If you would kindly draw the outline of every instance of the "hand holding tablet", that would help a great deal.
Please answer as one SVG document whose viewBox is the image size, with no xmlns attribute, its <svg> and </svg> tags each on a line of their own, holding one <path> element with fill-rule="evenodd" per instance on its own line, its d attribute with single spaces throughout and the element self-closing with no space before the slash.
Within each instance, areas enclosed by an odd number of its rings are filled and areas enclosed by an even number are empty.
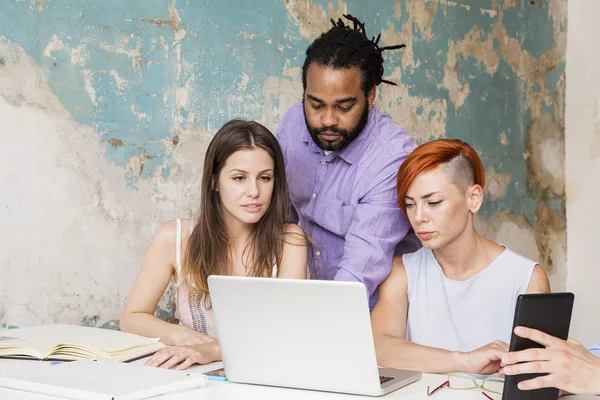
<svg viewBox="0 0 600 400">
<path fill-rule="evenodd" d="M 574 299 L 574 295 L 570 293 L 552 293 L 548 294 L 527 294 L 518 296 L 513 325 L 513 330 L 509 349 L 510 353 L 503 357 L 501 365 L 505 367 L 499 372 L 507 375 L 505 381 L 502 400 L 540 400 L 557 399 L 559 394 L 558 389 L 553 385 L 549 385 L 548 373 L 552 371 L 545 362 L 547 358 L 539 358 L 541 354 L 554 351 L 546 347 L 555 341 L 566 340 L 568 336 Z M 518 364 L 507 367 L 512 359 L 516 363 L 534 360 L 541 360 L 532 364 Z M 546 385 L 539 384 L 546 381 Z"/>
<path fill-rule="evenodd" d="M 571 338 L 566 341 L 531 328 L 517 327 L 514 332 L 522 338 L 526 338 L 543 345 L 545 349 L 530 349 L 508 354 L 503 358 L 502 363 L 504 368 L 500 371 L 506 375 L 514 375 L 538 372 L 545 372 L 549 374 L 532 379 L 523 381 L 518 384 L 518 388 L 522 390 L 531 390 L 548 387 L 556 387 L 568 393 L 591 395 L 600 394 L 600 358 L 595 356 L 579 342 Z"/>
</svg>

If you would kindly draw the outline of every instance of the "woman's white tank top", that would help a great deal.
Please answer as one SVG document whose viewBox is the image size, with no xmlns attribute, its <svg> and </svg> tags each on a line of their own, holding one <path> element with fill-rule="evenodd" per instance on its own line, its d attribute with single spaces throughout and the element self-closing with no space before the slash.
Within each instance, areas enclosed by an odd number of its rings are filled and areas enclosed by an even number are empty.
<svg viewBox="0 0 600 400">
<path fill-rule="evenodd" d="M 418 344 L 454 351 L 468 352 L 497 340 L 509 343 L 510 339 L 517 296 L 526 292 L 536 263 L 507 249 L 482 271 L 471 279 L 464 281 L 454 281 L 446 277 L 430 249 L 422 248 L 416 252 L 404 255 L 403 260 L 408 279 L 408 312 L 406 328 L 406 339 Z"/>
</svg>

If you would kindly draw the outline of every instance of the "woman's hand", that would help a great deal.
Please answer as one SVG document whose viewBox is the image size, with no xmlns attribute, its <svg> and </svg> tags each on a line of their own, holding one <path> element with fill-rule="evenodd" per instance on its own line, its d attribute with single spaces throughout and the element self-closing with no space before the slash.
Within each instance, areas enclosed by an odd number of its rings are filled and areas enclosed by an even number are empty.
<svg viewBox="0 0 600 400">
<path fill-rule="evenodd" d="M 207 364 L 221 359 L 219 343 L 214 340 L 206 343 L 192 345 L 176 346 L 169 347 L 154 354 L 151 358 L 146 361 L 145 365 L 149 366 L 169 369 L 175 366 L 177 370 L 183 370 L 194 364 Z"/>
<path fill-rule="evenodd" d="M 183 326 L 179 327 L 182 328 L 177 330 L 171 334 L 168 343 L 177 346 L 187 346 L 206 343 L 208 342 L 215 341 L 215 339 L 205 334 Z"/>
<path fill-rule="evenodd" d="M 460 369 L 460 372 L 464 372 L 476 374 L 484 374 L 484 375 L 496 373 L 499 371 L 502 358 L 508 351 L 508 345 L 504 342 L 500 341 L 496 341 L 468 353 L 460 353 L 458 365 Z"/>
</svg>

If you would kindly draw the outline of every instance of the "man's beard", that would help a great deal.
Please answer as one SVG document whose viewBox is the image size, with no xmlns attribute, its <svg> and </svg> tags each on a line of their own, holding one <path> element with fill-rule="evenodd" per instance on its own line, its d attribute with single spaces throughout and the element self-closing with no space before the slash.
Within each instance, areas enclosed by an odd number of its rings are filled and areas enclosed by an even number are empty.
<svg viewBox="0 0 600 400">
<path fill-rule="evenodd" d="M 306 116 L 305 108 L 303 106 L 306 126 L 313 140 L 318 147 L 326 151 L 330 151 L 334 152 L 342 150 L 355 140 L 364 129 L 368 121 L 369 110 L 366 103 L 362 113 L 362 114 L 357 124 L 350 130 L 341 129 L 334 126 L 317 128 L 310 125 Z M 333 132 L 340 135 L 340 139 L 334 142 L 324 141 L 319 135 L 325 132 Z"/>
</svg>

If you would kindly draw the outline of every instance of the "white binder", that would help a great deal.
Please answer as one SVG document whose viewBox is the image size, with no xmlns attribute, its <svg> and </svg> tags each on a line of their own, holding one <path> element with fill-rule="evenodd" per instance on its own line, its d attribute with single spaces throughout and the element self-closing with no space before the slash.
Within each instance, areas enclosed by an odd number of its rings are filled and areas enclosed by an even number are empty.
<svg viewBox="0 0 600 400">
<path fill-rule="evenodd" d="M 136 364 L 129 364 L 108 360 L 83 360 L 52 365 L 46 363 L 25 361 L 11 365 L 10 370 L 0 370 L 0 387 L 27 392 L 48 395 L 66 399 L 105 400 L 138 400 L 160 395 L 199 388 L 205 385 L 207 380 L 206 376 L 182 371 L 168 370 Z"/>
</svg>

